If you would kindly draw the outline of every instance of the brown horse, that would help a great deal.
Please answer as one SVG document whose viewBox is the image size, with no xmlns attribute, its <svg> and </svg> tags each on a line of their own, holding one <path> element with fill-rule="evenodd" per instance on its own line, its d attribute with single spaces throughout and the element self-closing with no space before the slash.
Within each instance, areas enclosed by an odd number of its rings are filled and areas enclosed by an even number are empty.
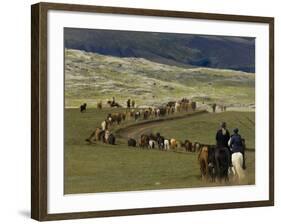
<svg viewBox="0 0 281 224">
<path fill-rule="evenodd" d="M 96 128 L 86 140 L 87 142 L 92 143 L 94 142 L 92 141 L 100 141 L 102 136 L 101 135 L 103 131 L 102 129 L 98 128 Z"/>
<path fill-rule="evenodd" d="M 208 148 L 207 146 L 203 146 L 199 152 L 198 157 L 198 161 L 200 165 L 201 176 L 203 180 L 204 179 L 208 178 L 209 174 L 208 161 Z"/>
<path fill-rule="evenodd" d="M 101 110 L 102 108 L 102 101 L 99 101 L 97 104 L 97 108 Z"/>
<path fill-rule="evenodd" d="M 148 148 L 149 144 L 149 136 L 147 135 L 143 135 L 145 134 L 141 135 L 140 144 L 139 144 L 141 148 Z"/>
<path fill-rule="evenodd" d="M 181 143 L 181 147 L 186 148 L 184 149 L 188 152 L 191 152 L 192 150 L 192 144 L 189 140 L 185 140 L 184 143 Z"/>
</svg>

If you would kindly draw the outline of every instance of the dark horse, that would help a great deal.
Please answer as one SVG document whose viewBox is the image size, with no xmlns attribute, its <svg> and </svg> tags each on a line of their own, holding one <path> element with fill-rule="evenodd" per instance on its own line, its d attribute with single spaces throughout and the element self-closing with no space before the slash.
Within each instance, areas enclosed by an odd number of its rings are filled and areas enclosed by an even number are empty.
<svg viewBox="0 0 281 224">
<path fill-rule="evenodd" d="M 86 111 L 87 104 L 85 103 L 81 105 L 80 106 L 80 112 Z"/>
<path fill-rule="evenodd" d="M 226 181 L 228 181 L 229 180 L 228 173 L 230 161 L 230 153 L 228 148 L 224 147 L 213 147 L 209 148 L 208 161 L 209 159 L 209 168 L 211 172 L 210 171 L 213 180 L 217 177 L 220 181 L 224 179 Z"/>
<path fill-rule="evenodd" d="M 163 150 L 164 148 L 164 142 L 165 138 L 164 137 L 159 134 L 161 133 L 156 133 L 156 140 L 158 145 L 158 149 Z"/>
<path fill-rule="evenodd" d="M 118 107 L 116 108 L 122 107 L 120 104 L 114 101 L 109 101 L 111 100 L 107 101 L 107 105 L 108 103 L 110 107 Z"/>
</svg>

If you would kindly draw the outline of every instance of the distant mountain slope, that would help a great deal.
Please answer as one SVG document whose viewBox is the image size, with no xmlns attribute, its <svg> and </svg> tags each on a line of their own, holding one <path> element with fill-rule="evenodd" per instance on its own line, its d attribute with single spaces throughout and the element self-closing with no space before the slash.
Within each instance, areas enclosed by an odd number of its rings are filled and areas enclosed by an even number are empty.
<svg viewBox="0 0 281 224">
<path fill-rule="evenodd" d="M 143 32 L 121 31 L 65 28 L 64 33 L 66 48 L 82 50 L 89 52 L 93 52 L 105 55 L 121 57 L 128 57 L 145 58 L 152 61 L 159 62 L 164 64 L 175 65 L 186 67 L 194 66 L 229 69 L 239 70 L 249 72 L 255 72 L 255 42 L 254 38 L 238 37 L 214 36 L 183 34 L 162 33 L 148 32 Z"/>
<path fill-rule="evenodd" d="M 89 106 L 95 106 L 100 99 L 104 102 L 114 96 L 118 102 L 124 105 L 128 98 L 135 99 L 138 105 L 158 105 L 166 102 L 170 100 L 176 100 L 185 97 L 194 99 L 197 101 L 209 103 L 213 102 L 227 104 L 232 104 L 236 103 L 245 104 L 253 104 L 255 101 L 255 75 L 251 73 L 229 70 L 206 68 L 186 68 L 157 63 L 141 58 L 122 58 L 109 56 L 77 50 L 69 49 L 65 49 L 65 104 L 67 107 L 78 106 L 83 102 L 87 102 Z"/>
</svg>

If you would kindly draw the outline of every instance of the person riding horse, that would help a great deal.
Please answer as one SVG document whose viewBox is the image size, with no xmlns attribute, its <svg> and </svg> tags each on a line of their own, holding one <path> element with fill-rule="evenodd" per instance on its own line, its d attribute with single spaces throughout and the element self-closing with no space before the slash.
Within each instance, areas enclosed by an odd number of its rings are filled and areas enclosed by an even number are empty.
<svg viewBox="0 0 281 224">
<path fill-rule="evenodd" d="M 243 163 L 242 168 L 245 169 L 246 169 L 245 162 L 245 149 L 243 145 L 243 140 L 239 134 L 238 135 L 239 130 L 240 129 L 236 128 L 232 131 L 234 132 L 233 135 L 231 135 L 230 139 L 229 144 L 232 154 L 235 153 L 240 152 L 243 156 Z"/>
<path fill-rule="evenodd" d="M 230 134 L 228 130 L 226 128 L 226 123 L 224 122 L 221 123 L 221 128 L 217 131 L 216 135 L 216 139 L 217 147 L 225 147 L 229 148 L 228 143 L 228 142 L 230 138 Z"/>
<path fill-rule="evenodd" d="M 231 152 L 228 143 L 230 138 L 230 134 L 227 128 L 226 127 L 226 122 L 222 122 L 221 125 L 220 129 L 217 131 L 216 136 L 216 145 L 218 149 L 224 148 L 228 149 L 229 159 L 229 166 L 232 166 L 231 156 Z"/>
</svg>

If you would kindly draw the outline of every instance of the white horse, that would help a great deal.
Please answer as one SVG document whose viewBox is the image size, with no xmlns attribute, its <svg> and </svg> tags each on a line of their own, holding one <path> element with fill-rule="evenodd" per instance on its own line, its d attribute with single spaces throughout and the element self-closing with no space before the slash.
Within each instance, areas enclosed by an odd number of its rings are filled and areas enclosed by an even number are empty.
<svg viewBox="0 0 281 224">
<path fill-rule="evenodd" d="M 170 145 L 169 140 L 165 139 L 164 142 L 164 148 L 165 150 L 169 150 L 170 149 Z"/>
<path fill-rule="evenodd" d="M 105 141 L 105 143 L 108 143 L 108 141 L 110 134 L 109 130 L 106 130 L 105 133 L 105 137 L 104 135 Z"/>
<path fill-rule="evenodd" d="M 180 110 L 181 104 L 178 102 L 176 102 L 175 107 L 176 112 L 180 112 Z"/>
<path fill-rule="evenodd" d="M 235 179 L 239 181 L 243 180 L 245 177 L 245 173 L 243 169 L 243 154 L 239 152 L 237 152 L 232 154 L 232 166 L 233 164 L 232 171 Z"/>
<path fill-rule="evenodd" d="M 158 107 L 156 110 L 156 117 L 159 117 L 160 115 L 160 109 Z"/>
<path fill-rule="evenodd" d="M 107 128 L 107 122 L 105 120 L 101 123 L 101 127 L 104 132 Z"/>
<path fill-rule="evenodd" d="M 154 149 L 156 144 L 156 141 L 152 140 L 149 140 L 149 144 L 148 148 L 150 149 Z"/>
</svg>

